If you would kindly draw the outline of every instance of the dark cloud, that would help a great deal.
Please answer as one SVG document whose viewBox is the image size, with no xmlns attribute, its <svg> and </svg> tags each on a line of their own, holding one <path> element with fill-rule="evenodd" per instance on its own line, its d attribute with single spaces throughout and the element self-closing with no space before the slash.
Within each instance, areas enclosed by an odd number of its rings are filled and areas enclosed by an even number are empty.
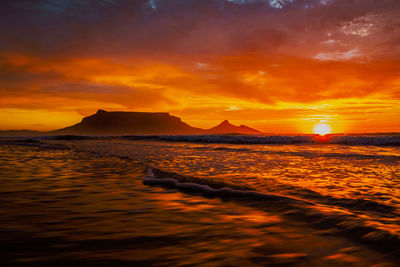
<svg viewBox="0 0 400 267">
<path fill-rule="evenodd" d="M 26 108 L 32 109 L 66 107 L 86 112 L 96 106 L 134 109 L 183 110 L 202 101 L 222 102 L 226 101 L 262 104 L 273 106 L 283 102 L 305 104 L 321 101 L 355 98 L 399 99 L 400 33 L 400 1 L 394 0 L 187 0 L 104 0 L 99 1 L 79 0 L 0 0 L 0 108 Z M 288 110 L 287 117 L 296 115 Z"/>
<path fill-rule="evenodd" d="M 273 53 L 298 54 L 300 48 L 305 51 L 301 55 L 311 56 L 325 48 L 319 43 L 333 38 L 350 48 L 356 47 L 373 57 L 375 53 L 388 53 L 389 49 L 384 44 L 396 45 L 392 40 L 399 37 L 398 25 L 400 21 L 397 15 L 400 10 L 399 1 L 391 0 L 378 1 L 366 0 L 304 1 L 306 0 L 276 1 L 283 3 L 283 8 L 274 8 L 273 1 L 241 1 L 211 0 L 199 1 L 161 0 L 157 1 L 137 0 L 130 1 L 124 0 L 83 1 L 71 0 L 51 0 L 31 1 L 1 1 L 0 6 L 0 32 L 3 38 L 0 46 L 1 52 L 16 52 L 55 57 L 79 55 L 107 56 L 140 55 L 145 53 L 149 56 L 164 56 L 168 54 L 179 54 L 230 53 L 246 51 L 258 51 L 269 54 Z M 354 27 L 369 27 L 363 24 L 366 15 L 376 15 L 372 23 L 376 23 L 374 30 L 369 38 L 344 34 L 340 27 L 353 21 L 358 22 Z"/>
</svg>

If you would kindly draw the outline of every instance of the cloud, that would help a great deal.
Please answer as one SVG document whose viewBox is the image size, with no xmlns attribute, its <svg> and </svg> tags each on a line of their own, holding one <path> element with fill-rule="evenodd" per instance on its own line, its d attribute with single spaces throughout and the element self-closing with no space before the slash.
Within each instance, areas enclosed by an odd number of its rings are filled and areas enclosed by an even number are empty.
<svg viewBox="0 0 400 267">
<path fill-rule="evenodd" d="M 296 0 L 226 0 L 227 2 L 231 2 L 237 4 L 241 4 L 241 5 L 245 4 L 260 3 L 267 3 L 273 8 L 281 9 L 285 7 L 287 5 L 294 2 Z"/>
<path fill-rule="evenodd" d="M 271 54 L 285 54 L 296 55 L 301 48 L 305 56 L 313 56 L 321 48 L 317 45 L 326 39 L 326 32 L 331 32 L 337 40 L 354 47 L 358 40 L 351 39 L 351 35 L 363 37 L 374 35 L 374 40 L 364 40 L 362 45 L 374 56 L 383 45 L 376 40 L 385 40 L 392 39 L 399 35 L 395 27 L 399 21 L 396 11 L 400 7 L 396 1 L 387 1 L 386 6 L 373 1 L 329 1 L 283 1 L 235 1 L 220 0 L 212 1 L 199 1 L 155 0 L 150 2 L 146 0 L 122 1 L 81 1 L 71 0 L 55 1 L 51 0 L 33 1 L 24 1 L 5 1 L 1 3 L 0 20 L 2 25 L 0 29 L 3 39 L 0 45 L 0 50 L 10 52 L 53 57 L 66 57 L 80 55 L 97 57 L 101 56 L 122 57 L 127 56 L 164 57 L 168 54 L 187 54 L 232 53 L 248 50 Z M 304 9 L 304 4 L 313 5 L 313 8 Z M 276 8 L 270 7 L 278 4 L 286 8 Z M 151 6 L 157 6 L 156 11 Z"/>
<path fill-rule="evenodd" d="M 369 15 L 358 17 L 348 22 L 344 23 L 342 27 L 341 26 L 341 31 L 346 34 L 357 35 L 361 37 L 365 37 L 369 35 L 375 30 L 376 30 L 376 24 L 379 18 L 377 15 L 369 14 Z"/>
<path fill-rule="evenodd" d="M 349 60 L 361 56 L 358 49 L 356 48 L 354 49 L 343 52 L 322 53 L 320 53 L 313 58 L 324 61 L 336 61 Z"/>
<path fill-rule="evenodd" d="M 100 1 L 56 0 L 0 1 L 0 108 L 60 110 L 75 110 L 84 114 L 99 107 L 112 109 L 176 111 L 180 114 L 194 114 L 185 111 L 191 108 L 200 110 L 196 116 L 224 111 L 235 117 L 249 109 L 276 108 L 283 103 L 297 105 L 312 105 L 321 101 L 345 101 L 349 99 L 399 99 L 400 26 L 400 1 L 394 0 L 379 1 L 371 0 L 276 0 L 151 0 L 106 0 Z M 281 110 L 272 116 L 295 116 L 287 109 L 284 115 Z"/>
</svg>

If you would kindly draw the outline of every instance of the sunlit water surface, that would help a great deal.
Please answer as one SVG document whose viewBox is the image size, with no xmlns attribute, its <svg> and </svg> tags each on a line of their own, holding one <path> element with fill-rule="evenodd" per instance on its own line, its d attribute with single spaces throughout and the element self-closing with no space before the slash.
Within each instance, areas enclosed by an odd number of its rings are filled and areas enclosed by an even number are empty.
<svg viewBox="0 0 400 267">
<path fill-rule="evenodd" d="M 399 222 L 400 200 L 400 148 L 390 147 L 323 145 L 232 145 L 147 141 L 109 140 L 43 141 L 39 143 L 11 145 L 0 145 L 1 200 L 0 205 L 1 241 L 8 246 L 2 257 L 4 263 L 51 264 L 55 262 L 68 264 L 79 263 L 96 265 L 105 264 L 134 264 L 168 266 L 200 265 L 209 266 L 239 265 L 258 266 L 280 264 L 309 265 L 350 265 L 361 266 L 379 264 L 395 265 L 398 259 L 395 248 L 388 248 L 383 252 L 373 244 L 396 245 L 400 234 Z M 297 212 L 290 205 L 239 199 L 207 198 L 199 192 L 185 193 L 173 188 L 143 185 L 149 167 L 165 172 L 163 176 L 178 174 L 204 185 L 220 182 L 234 188 L 284 196 L 290 199 L 304 201 L 298 207 L 302 212 L 319 215 L 324 218 L 339 218 L 333 224 L 331 219 L 328 226 L 314 225 L 309 217 L 289 215 Z M 360 226 L 371 228 L 367 232 L 354 236 L 342 231 L 346 227 L 360 230 Z"/>
</svg>

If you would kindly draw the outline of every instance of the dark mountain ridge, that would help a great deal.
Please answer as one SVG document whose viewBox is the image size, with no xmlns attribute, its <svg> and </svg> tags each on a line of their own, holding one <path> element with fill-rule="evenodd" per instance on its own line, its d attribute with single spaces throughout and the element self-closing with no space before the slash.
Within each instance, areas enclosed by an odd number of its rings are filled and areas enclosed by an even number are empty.
<svg viewBox="0 0 400 267">
<path fill-rule="evenodd" d="M 211 134 L 216 134 L 231 133 L 250 134 L 260 134 L 261 132 L 259 131 L 244 125 L 236 126 L 232 124 L 227 120 L 224 121 L 218 125 L 210 129 L 206 130 L 206 133 Z"/>
<path fill-rule="evenodd" d="M 122 112 L 118 111 L 110 112 L 102 110 L 98 110 L 95 114 L 85 117 L 77 124 L 57 130 L 46 132 L 24 131 L 2 131 L 0 135 L 19 136 L 48 135 L 88 135 L 107 136 L 130 135 L 146 135 L 153 134 L 157 135 L 168 134 L 226 134 L 230 133 L 243 134 L 259 134 L 262 133 L 244 125 L 236 126 L 231 124 L 226 120 L 217 126 L 207 130 L 190 126 L 179 118 L 166 113 L 134 112 Z"/>
<path fill-rule="evenodd" d="M 127 112 L 109 112 L 102 110 L 98 110 L 96 114 L 83 118 L 81 122 L 69 127 L 53 131 L 54 134 L 74 134 L 97 135 L 113 135 L 136 134 L 173 134 L 177 133 L 184 134 L 192 134 L 199 133 L 203 129 L 192 127 L 181 121 L 179 117 L 172 116 L 168 113 Z"/>
</svg>

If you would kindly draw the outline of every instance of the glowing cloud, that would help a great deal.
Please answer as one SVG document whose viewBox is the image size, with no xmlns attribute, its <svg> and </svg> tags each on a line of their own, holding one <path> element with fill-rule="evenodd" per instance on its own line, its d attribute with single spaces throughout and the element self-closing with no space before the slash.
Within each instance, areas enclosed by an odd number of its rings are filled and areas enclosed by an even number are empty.
<svg viewBox="0 0 400 267">
<path fill-rule="evenodd" d="M 361 55 L 358 49 L 353 49 L 344 52 L 340 52 L 324 53 L 320 53 L 314 57 L 316 59 L 326 61 L 334 61 L 349 60 L 356 57 L 360 57 Z"/>
<path fill-rule="evenodd" d="M 145 0 L 129 1 L 115 0 L 87 1 L 65 0 L 61 1 L 49 0 L 38 1 L 26 0 L 22 5 L 20 1 L 0 1 L 0 25 L 7 25 L 0 28 L 0 114 L 8 121 L 0 120 L 0 129 L 17 128 L 53 129 L 70 124 L 71 119 L 91 114 L 100 108 L 110 110 L 167 111 L 195 126 L 210 127 L 224 119 L 251 126 L 267 132 L 311 133 L 314 124 L 322 119 L 333 118 L 329 123 L 335 131 L 358 132 L 371 131 L 371 125 L 378 128 L 373 131 L 400 131 L 400 100 L 399 81 L 400 73 L 399 22 L 400 2 L 396 0 L 380 1 L 309 0 L 305 1 L 283 0 L 216 0 L 210 1 L 188 0 Z M 23 116 L 31 118 L 35 125 L 29 126 Z M 37 121 L 40 116 L 44 118 L 43 122 Z"/>
</svg>

